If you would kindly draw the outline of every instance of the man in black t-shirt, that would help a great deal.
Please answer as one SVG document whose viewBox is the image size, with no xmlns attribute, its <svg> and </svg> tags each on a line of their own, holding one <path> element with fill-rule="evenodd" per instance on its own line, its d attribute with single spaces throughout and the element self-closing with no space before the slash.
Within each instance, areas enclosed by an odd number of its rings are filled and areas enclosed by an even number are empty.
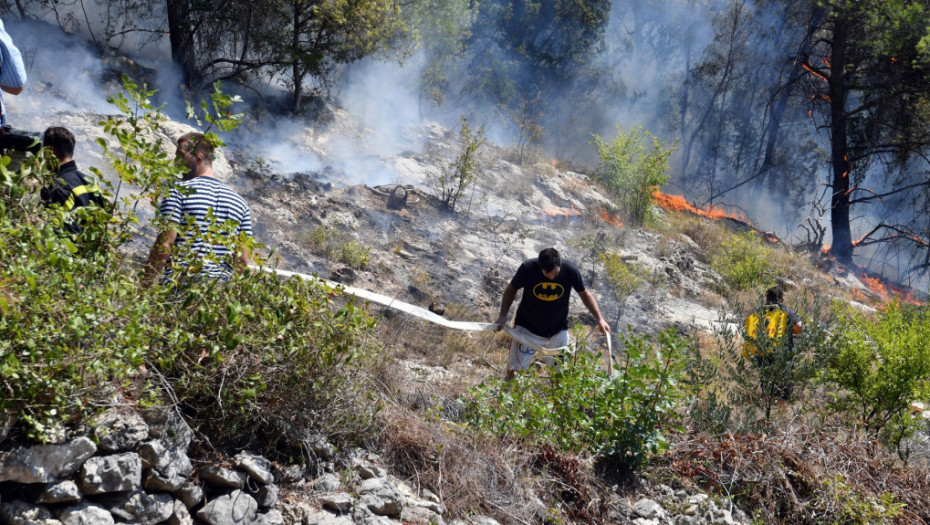
<svg viewBox="0 0 930 525">
<path fill-rule="evenodd" d="M 502 329 L 507 320 L 511 306 L 519 289 L 524 289 L 514 323 L 514 330 L 544 348 L 560 348 L 568 345 L 568 314 L 571 289 L 576 291 L 584 304 L 594 317 L 602 333 L 608 334 L 610 329 L 600 312 L 594 297 L 585 287 L 584 281 L 576 266 L 569 261 L 563 260 L 556 248 L 546 248 L 540 252 L 538 258 L 527 260 L 519 268 L 503 294 L 499 318 L 496 322 Z M 535 350 L 514 339 L 511 344 L 507 375 L 508 380 L 516 371 L 528 368 L 533 361 Z"/>
</svg>

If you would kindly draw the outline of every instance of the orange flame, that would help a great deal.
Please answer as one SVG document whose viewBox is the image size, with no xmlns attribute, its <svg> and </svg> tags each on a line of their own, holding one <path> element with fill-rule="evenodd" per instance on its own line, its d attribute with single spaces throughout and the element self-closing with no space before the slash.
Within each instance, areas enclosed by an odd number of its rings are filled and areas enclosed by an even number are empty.
<svg viewBox="0 0 930 525">
<path fill-rule="evenodd" d="M 714 206 L 709 206 L 706 210 L 699 209 L 688 203 L 683 196 L 673 195 L 667 195 L 657 191 L 652 194 L 654 201 L 665 209 L 675 211 L 685 211 L 715 220 L 730 218 L 744 222 L 749 222 L 745 215 L 741 213 L 731 213 Z"/>
<path fill-rule="evenodd" d="M 825 81 L 829 81 L 827 77 L 821 73 L 815 70 L 810 66 L 802 62 L 801 62 L 800 66 L 815 76 Z"/>
<path fill-rule="evenodd" d="M 543 217 L 558 218 L 566 218 L 574 216 L 579 216 L 580 212 L 575 208 L 573 203 L 570 209 L 558 208 L 548 208 L 544 209 L 540 212 Z"/>
<path fill-rule="evenodd" d="M 616 217 L 612 215 L 604 208 L 600 208 L 597 213 L 597 216 L 602 220 L 619 228 L 623 228 L 623 223 Z"/>
<path fill-rule="evenodd" d="M 861 275 L 859 278 L 866 286 L 873 293 L 879 296 L 884 301 L 888 301 L 890 296 L 887 288 L 881 280 L 877 278 Z"/>
<path fill-rule="evenodd" d="M 554 167 L 558 165 L 558 160 L 554 158 L 550 160 L 550 165 Z"/>
</svg>

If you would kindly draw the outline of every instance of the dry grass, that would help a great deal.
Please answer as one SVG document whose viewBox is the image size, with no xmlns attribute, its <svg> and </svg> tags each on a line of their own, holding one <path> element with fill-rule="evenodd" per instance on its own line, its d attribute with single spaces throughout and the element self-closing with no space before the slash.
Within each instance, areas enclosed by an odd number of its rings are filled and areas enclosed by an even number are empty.
<svg viewBox="0 0 930 525">
<path fill-rule="evenodd" d="M 465 436 L 447 423 L 429 423 L 409 412 L 395 410 L 384 414 L 384 429 L 379 442 L 383 457 L 392 465 L 392 473 L 404 479 L 417 491 L 428 489 L 437 495 L 449 511 L 449 516 L 461 517 L 476 513 L 492 517 L 504 523 L 536 523 L 545 512 L 530 494 L 535 484 L 531 475 L 532 453 L 515 446 L 506 447 L 499 443 Z"/>
<path fill-rule="evenodd" d="M 893 523 L 930 524 L 930 471 L 924 466 L 904 466 L 875 442 L 843 440 L 834 434 L 794 428 L 772 436 L 761 434 L 726 435 L 716 439 L 703 434 L 691 436 L 675 445 L 670 453 L 661 460 L 662 468 L 709 491 L 730 497 L 740 508 L 753 510 L 757 519 L 765 523 L 800 523 L 849 522 L 856 507 L 855 501 L 877 502 L 883 494 L 890 494 L 896 502 L 907 505 Z"/>
</svg>

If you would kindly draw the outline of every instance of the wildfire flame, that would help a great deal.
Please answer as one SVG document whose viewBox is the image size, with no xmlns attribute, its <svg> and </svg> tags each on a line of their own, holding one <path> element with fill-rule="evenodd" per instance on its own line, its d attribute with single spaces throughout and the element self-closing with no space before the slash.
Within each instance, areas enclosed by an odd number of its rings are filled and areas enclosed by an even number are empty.
<svg viewBox="0 0 930 525">
<path fill-rule="evenodd" d="M 581 213 L 574 207 L 573 203 L 570 209 L 558 208 L 548 208 L 541 210 L 540 214 L 545 218 L 566 218 L 575 216 L 579 216 Z"/>
<path fill-rule="evenodd" d="M 683 196 L 675 195 L 667 195 L 657 191 L 652 194 L 654 201 L 665 209 L 676 211 L 685 211 L 708 218 L 715 220 L 730 218 L 744 222 L 749 222 L 747 217 L 741 213 L 732 213 L 711 205 L 706 209 L 699 209 L 688 203 Z"/>
<path fill-rule="evenodd" d="M 600 208 L 597 213 L 598 217 L 605 222 L 613 225 L 619 228 L 623 228 L 623 223 L 616 217 L 612 215 L 604 208 Z"/>
<path fill-rule="evenodd" d="M 859 280 L 871 291 L 878 296 L 884 301 L 888 301 L 890 297 L 889 291 L 882 281 L 878 278 L 861 275 Z"/>
</svg>

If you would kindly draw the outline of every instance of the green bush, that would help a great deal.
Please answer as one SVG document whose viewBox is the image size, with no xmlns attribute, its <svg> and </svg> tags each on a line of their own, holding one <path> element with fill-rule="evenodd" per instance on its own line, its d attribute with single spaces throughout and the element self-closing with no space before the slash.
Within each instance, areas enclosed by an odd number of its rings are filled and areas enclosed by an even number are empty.
<svg viewBox="0 0 930 525">
<path fill-rule="evenodd" d="M 486 142 L 484 125 L 474 131 L 466 118 L 462 115 L 459 136 L 459 155 L 440 171 L 433 182 L 437 195 L 443 206 L 450 210 L 454 211 L 459 200 L 464 196 L 467 189 L 471 186 L 478 176 L 479 163 L 478 150 Z"/>
<path fill-rule="evenodd" d="M 365 378 L 379 354 L 368 340 L 374 322 L 363 310 L 317 282 L 284 281 L 268 273 L 236 275 L 227 283 L 186 278 L 184 267 L 175 266 L 171 283 L 142 290 L 136 264 L 114 248 L 126 239 L 129 225 L 137 221 L 135 206 L 142 200 L 157 200 L 178 173 L 157 144 L 141 138 L 152 133 L 160 117 L 143 90 L 126 80 L 129 97 L 114 97 L 125 116 L 109 118 L 104 124 L 120 147 L 107 150 L 122 184 L 131 180 L 143 191 L 122 196 L 112 216 L 100 210 L 82 209 L 85 231 L 74 238 L 55 229 L 66 212 L 41 206 L 31 179 L 49 180 L 53 175 L 41 156 L 23 164 L 21 171 L 6 170 L 10 158 L 0 161 L 0 402 L 0 442 L 7 437 L 6 421 L 13 420 L 13 432 L 41 442 L 59 438 L 63 425 L 78 424 L 116 391 L 130 401 L 172 405 L 190 420 L 192 426 L 209 433 L 213 443 L 269 448 L 285 436 L 293 445 L 312 428 L 329 435 L 353 433 L 367 426 L 378 405 L 365 388 Z M 219 234 L 229 224 L 213 224 L 204 235 L 223 240 L 235 251 L 241 247 L 260 248 L 253 241 Z M 83 250 L 89 241 L 96 243 L 103 236 L 102 250 Z"/>
<path fill-rule="evenodd" d="M 767 247 L 750 231 L 742 234 L 730 236 L 718 246 L 712 256 L 711 263 L 711 268 L 721 276 L 725 289 L 721 292 L 730 293 L 743 290 L 760 289 L 770 283 L 775 272 L 774 265 L 772 261 L 773 251 Z"/>
<path fill-rule="evenodd" d="M 352 268 L 359 269 L 366 267 L 370 260 L 371 252 L 369 248 L 352 239 L 349 234 L 341 232 L 330 226 L 321 225 L 314 228 L 307 236 L 307 241 L 313 251 L 331 261 L 340 262 Z"/>
<path fill-rule="evenodd" d="M 623 309 L 628 298 L 648 282 L 650 275 L 649 271 L 641 265 L 625 261 L 619 253 L 614 251 L 606 251 L 599 256 L 604 266 L 607 281 L 610 285 L 618 304 L 617 322 L 619 322 Z"/>
<path fill-rule="evenodd" d="M 831 404 L 833 408 L 852 417 L 867 431 L 878 435 L 886 445 L 898 448 L 899 455 L 906 456 L 907 451 L 901 448 L 903 440 L 912 435 L 920 420 L 909 413 L 908 406 L 912 400 L 930 398 L 930 311 L 925 307 L 895 303 L 888 304 L 886 310 L 878 315 L 877 321 L 871 321 L 861 313 L 846 311 L 836 332 L 830 352 L 824 357 L 829 366 L 824 379 L 839 390 Z"/>
<path fill-rule="evenodd" d="M 688 342 L 670 330 L 659 333 L 657 344 L 651 338 L 620 334 L 623 356 L 618 374 L 613 378 L 607 377 L 599 357 L 579 348 L 574 357 L 562 360 L 558 368 L 550 369 L 548 379 L 531 370 L 508 382 L 495 380 L 473 389 L 466 418 L 474 429 L 533 444 L 550 443 L 562 450 L 591 452 L 615 462 L 624 469 L 634 469 L 646 460 L 648 454 L 662 452 L 669 446 L 661 432 L 671 427 L 676 418 L 674 410 L 682 395 L 679 385 L 681 370 L 680 357 Z"/>
<path fill-rule="evenodd" d="M 669 158 L 675 147 L 667 148 L 655 137 L 640 127 L 634 127 L 629 133 L 625 133 L 618 127 L 617 137 L 611 143 L 605 142 L 599 135 L 593 134 L 593 143 L 597 149 L 601 164 L 598 177 L 600 183 L 614 196 L 618 198 L 630 221 L 638 225 L 644 224 L 653 218 L 652 205 L 652 194 L 656 191 L 668 180 Z"/>
</svg>

